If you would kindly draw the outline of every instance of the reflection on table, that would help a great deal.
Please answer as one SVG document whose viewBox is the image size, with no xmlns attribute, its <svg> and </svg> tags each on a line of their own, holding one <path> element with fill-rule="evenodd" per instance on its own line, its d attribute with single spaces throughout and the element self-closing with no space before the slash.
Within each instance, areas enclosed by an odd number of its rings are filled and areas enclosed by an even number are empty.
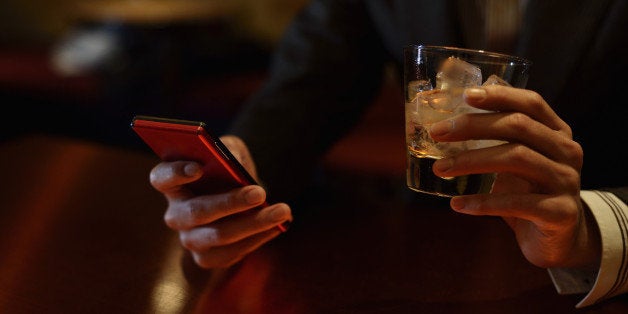
<svg viewBox="0 0 628 314">
<path fill-rule="evenodd" d="M 157 161 L 151 153 L 62 138 L 45 136 L 25 136 L 0 144 L 0 168 L 3 175 L 0 215 L 0 307 L 3 313 L 572 313 L 581 295 L 563 296 L 557 294 L 545 270 L 532 266 L 522 256 L 508 227 L 497 218 L 464 216 L 447 209 L 447 200 L 403 193 L 395 187 L 403 181 L 394 178 L 371 178 L 329 173 L 331 185 L 318 191 L 306 208 L 302 208 L 289 231 L 252 254 L 232 269 L 209 272 L 197 269 L 180 247 L 176 234 L 166 228 L 162 220 L 166 200 L 148 184 L 148 172 Z M 588 313 L 627 313 L 628 299 L 623 296 L 577 312 Z M 347 184 L 358 178 L 360 184 Z"/>
</svg>

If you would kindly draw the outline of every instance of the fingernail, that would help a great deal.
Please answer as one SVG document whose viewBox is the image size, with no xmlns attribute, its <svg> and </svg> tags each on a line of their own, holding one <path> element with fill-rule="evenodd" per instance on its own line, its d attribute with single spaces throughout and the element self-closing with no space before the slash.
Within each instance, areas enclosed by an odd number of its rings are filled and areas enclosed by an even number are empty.
<svg viewBox="0 0 628 314">
<path fill-rule="evenodd" d="M 455 126 L 454 119 L 449 119 L 451 120 L 445 120 L 434 123 L 430 126 L 429 131 L 430 135 L 433 136 L 441 136 L 446 134 L 453 130 Z"/>
<path fill-rule="evenodd" d="M 268 217 L 274 222 L 281 222 L 286 220 L 286 211 L 284 207 L 282 206 L 281 206 L 271 210 L 268 214 Z"/>
<path fill-rule="evenodd" d="M 456 196 L 458 197 L 453 197 L 450 201 L 450 205 L 453 210 L 464 212 L 478 211 L 480 209 L 481 203 L 481 202 L 476 199 L 471 198 L 463 196 Z"/>
<path fill-rule="evenodd" d="M 249 190 L 244 194 L 244 198 L 247 203 L 252 205 L 255 204 L 261 203 L 264 199 L 264 194 L 261 188 L 256 187 Z"/>
<path fill-rule="evenodd" d="M 189 163 L 184 166 L 183 171 L 186 176 L 191 177 L 195 176 L 200 170 L 200 166 L 198 164 L 194 163 Z"/>
<path fill-rule="evenodd" d="M 469 101 L 480 102 L 484 100 L 486 98 L 487 94 L 485 90 L 481 88 L 469 88 L 465 89 L 464 94 L 465 100 Z"/>
<path fill-rule="evenodd" d="M 439 160 L 438 160 L 433 164 L 434 169 L 441 173 L 445 173 L 450 170 L 453 166 L 454 160 L 453 162 L 453 158 L 444 158 Z"/>
<path fill-rule="evenodd" d="M 450 205 L 452 209 L 457 210 L 463 210 L 465 207 L 465 202 L 463 198 L 459 197 L 453 197 L 450 201 Z"/>
</svg>

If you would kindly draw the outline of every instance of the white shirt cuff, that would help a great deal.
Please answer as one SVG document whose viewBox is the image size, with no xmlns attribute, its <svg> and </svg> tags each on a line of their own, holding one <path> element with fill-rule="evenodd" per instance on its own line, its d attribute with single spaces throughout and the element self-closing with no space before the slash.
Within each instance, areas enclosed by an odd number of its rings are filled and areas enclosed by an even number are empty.
<svg viewBox="0 0 628 314">
<path fill-rule="evenodd" d="M 553 268 L 548 270 L 558 292 L 562 294 L 583 293 L 588 293 L 575 307 L 580 308 L 585 307 L 620 294 L 628 292 L 628 206 L 610 192 L 596 191 L 581 191 L 581 197 L 589 207 L 599 227 L 602 245 L 602 254 L 600 266 L 596 277 L 594 272 L 588 272 L 581 269 Z"/>
</svg>

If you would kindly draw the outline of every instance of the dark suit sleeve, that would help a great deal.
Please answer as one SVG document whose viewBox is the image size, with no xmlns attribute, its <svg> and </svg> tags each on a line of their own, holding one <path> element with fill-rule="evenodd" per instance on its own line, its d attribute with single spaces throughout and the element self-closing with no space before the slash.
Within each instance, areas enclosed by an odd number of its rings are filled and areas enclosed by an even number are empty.
<svg viewBox="0 0 628 314">
<path fill-rule="evenodd" d="M 248 145 L 256 163 L 259 176 L 269 190 L 272 199 L 285 201 L 298 195 L 305 187 L 324 152 L 359 120 L 360 115 L 371 102 L 381 85 L 382 69 L 386 57 L 381 43 L 361 1 L 322 1 L 314 1 L 299 14 L 288 29 L 277 50 L 271 66 L 269 79 L 263 88 L 247 104 L 230 129 L 230 133 L 240 136 Z"/>
</svg>

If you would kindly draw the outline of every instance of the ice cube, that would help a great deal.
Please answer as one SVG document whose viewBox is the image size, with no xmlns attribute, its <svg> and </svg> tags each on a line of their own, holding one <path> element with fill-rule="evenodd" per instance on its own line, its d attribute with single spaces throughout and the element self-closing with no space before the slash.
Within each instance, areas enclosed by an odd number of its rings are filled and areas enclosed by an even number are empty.
<svg viewBox="0 0 628 314">
<path fill-rule="evenodd" d="M 492 73 L 482 85 L 485 86 L 490 85 L 494 85 L 511 86 L 510 84 L 500 77 Z"/>
<path fill-rule="evenodd" d="M 466 102 L 462 101 L 455 107 L 455 109 L 453 112 L 455 115 L 473 113 L 488 113 L 493 111 L 491 111 L 474 107 L 470 106 Z"/>
<path fill-rule="evenodd" d="M 428 78 L 427 80 L 420 80 L 410 81 L 408 84 L 407 89 L 408 95 L 408 99 L 412 99 L 420 92 L 433 89 L 431 82 Z"/>
<path fill-rule="evenodd" d="M 472 149 L 476 149 L 483 148 L 500 145 L 508 142 L 505 141 L 497 140 L 481 139 L 483 140 L 470 140 L 466 141 L 467 143 L 467 149 L 471 150 Z"/>
<path fill-rule="evenodd" d="M 440 156 L 445 157 L 454 156 L 458 154 L 463 151 L 468 150 L 466 141 L 460 141 L 458 142 L 436 142 L 433 148 L 436 150 L 432 153 L 436 156 Z"/>
<path fill-rule="evenodd" d="M 478 86 L 482 84 L 482 76 L 480 68 L 458 58 L 453 57 L 449 57 L 441 64 L 436 77 L 436 88 L 441 89 L 462 88 L 467 87 Z"/>
<path fill-rule="evenodd" d="M 419 96 L 419 101 L 421 105 L 425 105 L 439 112 L 448 113 L 452 113 L 458 103 L 452 101 L 450 92 L 439 90 L 432 90 L 430 91 L 426 91 L 416 95 Z"/>
</svg>

